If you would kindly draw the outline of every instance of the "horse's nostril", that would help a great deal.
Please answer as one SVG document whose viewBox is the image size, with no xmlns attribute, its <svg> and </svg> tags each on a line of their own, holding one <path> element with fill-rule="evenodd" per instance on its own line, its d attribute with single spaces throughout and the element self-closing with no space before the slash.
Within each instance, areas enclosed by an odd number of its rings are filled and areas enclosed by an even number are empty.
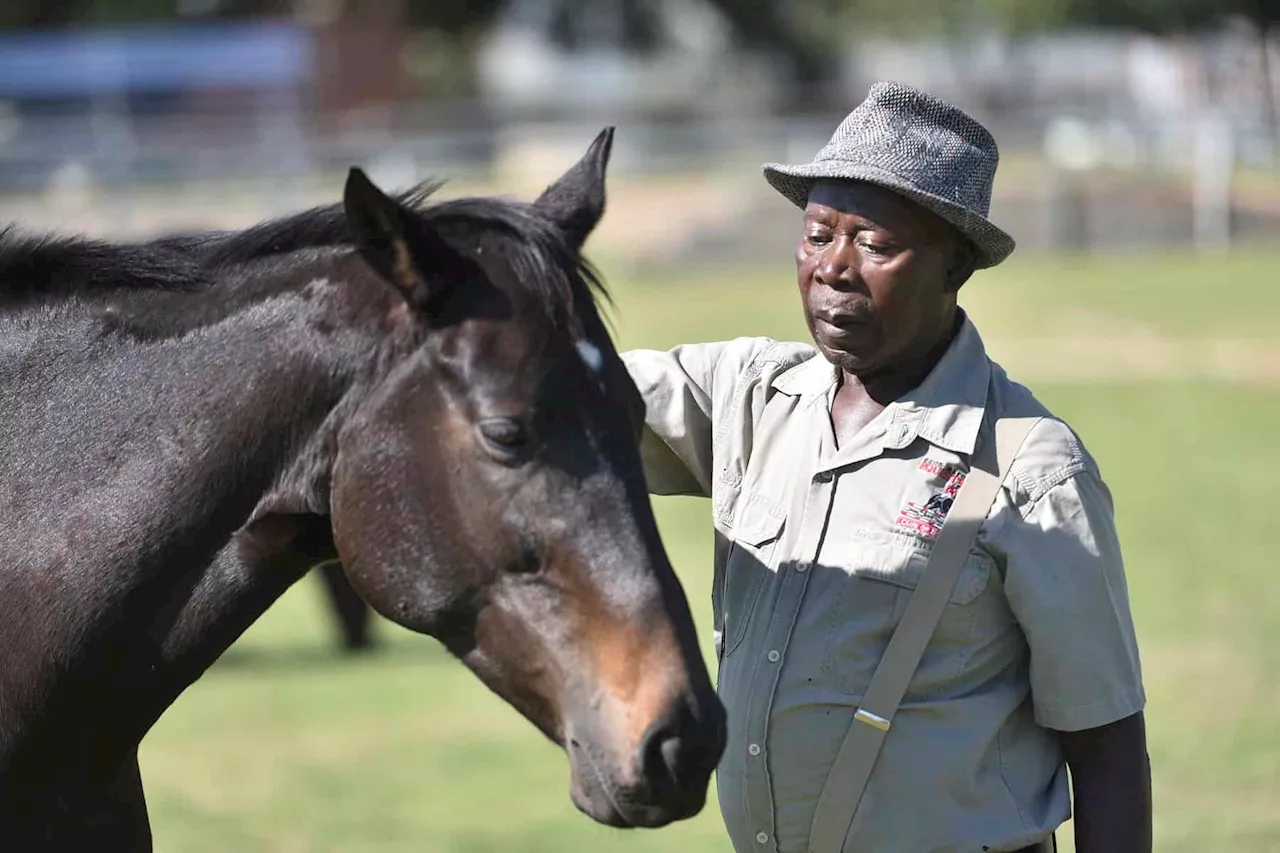
<svg viewBox="0 0 1280 853">
<path fill-rule="evenodd" d="M 640 768 L 643 779 L 651 786 L 655 786 L 660 789 L 669 789 L 674 785 L 678 787 L 682 780 L 682 766 L 687 763 L 683 756 L 686 748 L 684 739 L 668 728 L 652 734 L 643 747 Z"/>
<path fill-rule="evenodd" d="M 670 772 L 670 764 L 668 760 L 669 744 L 676 743 L 678 749 L 678 740 L 667 727 L 663 726 L 650 731 L 642 743 L 639 758 L 639 767 L 642 779 L 651 785 L 669 776 L 674 777 Z"/>
<path fill-rule="evenodd" d="M 669 737 L 661 744 L 660 751 L 663 763 L 673 781 L 678 781 L 681 777 L 681 769 L 682 759 L 685 749 L 683 740 L 678 737 Z"/>
<path fill-rule="evenodd" d="M 712 771 L 719 758 L 718 739 L 708 731 L 705 722 L 700 723 L 686 707 L 682 707 L 651 728 L 641 748 L 640 767 L 644 779 L 651 785 L 667 788 L 701 783 Z"/>
</svg>

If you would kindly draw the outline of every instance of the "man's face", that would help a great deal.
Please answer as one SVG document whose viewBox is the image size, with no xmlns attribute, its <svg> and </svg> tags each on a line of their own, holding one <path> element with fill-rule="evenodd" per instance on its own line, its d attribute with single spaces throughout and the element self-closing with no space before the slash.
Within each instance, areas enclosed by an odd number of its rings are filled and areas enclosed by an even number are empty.
<svg viewBox="0 0 1280 853">
<path fill-rule="evenodd" d="M 956 235 L 944 219 L 892 192 L 861 181 L 818 181 L 811 191 L 805 213 L 804 231 L 797 253 L 798 282 L 808 327 L 818 348 L 828 360 L 854 375 L 870 374 L 925 355 L 949 330 L 954 319 L 956 279 L 948 272 L 958 261 Z"/>
</svg>

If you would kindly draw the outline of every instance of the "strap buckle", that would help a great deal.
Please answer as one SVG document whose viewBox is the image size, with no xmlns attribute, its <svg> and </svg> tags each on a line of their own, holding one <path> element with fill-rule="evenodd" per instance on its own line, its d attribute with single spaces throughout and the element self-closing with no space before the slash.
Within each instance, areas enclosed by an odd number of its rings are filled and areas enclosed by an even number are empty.
<svg viewBox="0 0 1280 853">
<path fill-rule="evenodd" d="M 891 721 L 859 707 L 854 716 L 855 720 L 870 726 L 882 732 L 886 732 L 890 729 Z"/>
</svg>

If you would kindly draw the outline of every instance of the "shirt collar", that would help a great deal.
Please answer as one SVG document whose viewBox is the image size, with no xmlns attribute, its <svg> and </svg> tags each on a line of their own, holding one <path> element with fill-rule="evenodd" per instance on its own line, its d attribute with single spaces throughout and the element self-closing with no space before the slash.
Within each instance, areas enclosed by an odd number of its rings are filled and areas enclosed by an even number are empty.
<svg viewBox="0 0 1280 853">
<path fill-rule="evenodd" d="M 771 384 L 774 389 L 791 396 L 820 395 L 827 391 L 838 382 L 840 377 L 838 369 L 825 358 L 817 349 L 810 358 L 776 375 Z"/>
<path fill-rule="evenodd" d="M 985 415 L 991 369 L 982 340 L 975 326 L 963 312 L 961 328 L 940 360 L 921 385 L 906 394 L 892 405 L 899 410 L 894 416 L 904 421 L 915 420 L 917 434 L 935 445 L 956 453 L 970 455 L 974 452 Z"/>
<path fill-rule="evenodd" d="M 890 421 L 893 426 L 887 431 L 885 447 L 899 449 L 906 446 L 919 436 L 942 448 L 965 455 L 973 454 L 984 418 L 991 370 L 984 346 L 976 328 L 962 310 L 961 327 L 943 356 L 921 384 L 890 405 Z M 771 384 L 778 391 L 792 395 L 825 395 L 839 380 L 839 370 L 816 351 L 814 356 L 776 376 Z"/>
</svg>

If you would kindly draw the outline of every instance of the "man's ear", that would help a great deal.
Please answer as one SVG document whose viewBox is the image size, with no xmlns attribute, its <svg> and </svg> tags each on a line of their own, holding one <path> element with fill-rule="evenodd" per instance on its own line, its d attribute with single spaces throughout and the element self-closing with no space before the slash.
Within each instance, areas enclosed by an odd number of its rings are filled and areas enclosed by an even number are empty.
<svg viewBox="0 0 1280 853">
<path fill-rule="evenodd" d="M 957 233 L 954 239 L 951 258 L 946 271 L 947 279 L 947 292 L 956 293 L 972 275 L 976 266 L 976 250 L 971 241 L 963 235 Z"/>
<path fill-rule="evenodd" d="M 614 133 L 614 127 L 606 127 L 598 135 L 580 161 L 544 191 L 534 203 L 534 207 L 558 226 L 573 246 L 580 248 L 603 215 L 605 204 L 605 175 L 610 155 Z"/>
<path fill-rule="evenodd" d="M 375 186 L 361 169 L 353 167 L 349 172 L 344 191 L 344 209 L 361 255 L 380 276 L 397 290 L 415 310 L 422 311 L 439 298 L 444 287 L 440 279 L 425 272 L 419 254 L 423 247 L 419 244 L 427 237 L 425 225 L 411 222 L 411 213 Z"/>
</svg>

